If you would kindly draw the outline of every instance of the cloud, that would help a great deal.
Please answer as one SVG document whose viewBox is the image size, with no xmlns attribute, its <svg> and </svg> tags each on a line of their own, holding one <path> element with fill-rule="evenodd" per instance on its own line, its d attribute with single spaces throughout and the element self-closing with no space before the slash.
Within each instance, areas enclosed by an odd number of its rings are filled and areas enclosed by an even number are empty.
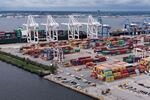
<svg viewBox="0 0 150 100">
<path fill-rule="evenodd" d="M 132 8 L 139 9 L 139 7 L 144 7 L 145 9 L 150 8 L 150 1 L 148 0 L 0 0 L 1 4 L 0 2 L 0 7 L 3 8 L 3 7 L 6 8 L 79 8 L 77 7 L 82 8 L 82 7 L 84 8 L 88 8 L 92 7 L 90 8 L 101 9 L 123 9 Z"/>
</svg>

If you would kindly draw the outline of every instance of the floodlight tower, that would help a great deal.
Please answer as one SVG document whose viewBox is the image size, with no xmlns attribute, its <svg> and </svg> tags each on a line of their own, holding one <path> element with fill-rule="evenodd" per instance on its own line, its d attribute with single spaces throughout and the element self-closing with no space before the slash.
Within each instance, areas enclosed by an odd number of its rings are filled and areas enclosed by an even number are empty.
<svg viewBox="0 0 150 100">
<path fill-rule="evenodd" d="M 39 27 L 38 23 L 36 23 L 33 16 L 31 15 L 29 15 L 27 19 L 27 23 L 26 24 L 22 24 L 26 27 L 27 33 L 27 42 L 30 43 L 38 43 L 39 41 L 38 31 L 37 28 Z"/>
<path fill-rule="evenodd" d="M 58 32 L 59 24 L 55 21 L 51 15 L 48 15 L 47 18 L 47 23 L 45 24 L 41 24 L 45 26 L 46 26 L 46 40 L 49 41 L 58 41 Z"/>
<path fill-rule="evenodd" d="M 54 59 L 61 63 L 64 61 L 64 54 L 62 48 L 61 48 L 57 46 L 53 48 L 53 51 Z"/>
<path fill-rule="evenodd" d="M 94 38 L 98 38 L 98 33 L 99 27 L 102 25 L 94 19 L 90 14 L 88 17 L 87 30 L 87 37 L 89 37 L 93 39 Z"/>
<path fill-rule="evenodd" d="M 79 22 L 78 21 L 78 20 L 74 18 L 74 16 L 73 15 L 69 15 L 69 22 L 67 23 L 61 23 L 68 26 L 68 38 L 69 40 L 74 39 L 79 39 L 79 35 L 80 27 L 83 25 Z"/>
</svg>

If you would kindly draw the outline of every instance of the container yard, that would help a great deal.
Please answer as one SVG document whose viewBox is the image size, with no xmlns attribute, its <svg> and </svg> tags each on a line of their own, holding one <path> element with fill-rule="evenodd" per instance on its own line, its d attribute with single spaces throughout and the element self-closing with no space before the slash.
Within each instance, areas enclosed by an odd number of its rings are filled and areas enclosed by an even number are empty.
<svg viewBox="0 0 150 100">
<path fill-rule="evenodd" d="M 46 23 L 40 23 L 46 28 L 43 30 L 39 29 L 39 24 L 35 22 L 34 16 L 28 16 L 27 24 L 23 24 L 27 30 L 18 29 L 13 32 L 0 32 L 0 43 L 4 45 L 0 45 L 0 50 L 23 58 L 27 58 L 34 61 L 47 65 L 54 64 L 58 66 L 57 73 L 46 76 L 44 78 L 52 81 L 80 92 L 100 99 L 111 100 L 133 100 L 133 98 L 139 100 L 149 100 L 150 92 L 148 89 L 150 87 L 148 83 L 150 76 L 150 68 L 149 64 L 150 60 L 149 54 L 150 50 L 150 37 L 147 32 L 150 33 L 148 23 L 145 22 L 144 30 L 139 27 L 139 25 L 131 23 L 125 24 L 125 29 L 128 34 L 124 34 L 116 32 L 109 32 L 110 26 L 100 23 L 90 15 L 88 18 L 87 22 L 79 22 L 74 16 L 70 15 L 68 17 L 68 23 L 60 23 L 63 25 L 68 27 L 68 30 L 60 30 L 57 28 L 61 25 L 58 24 L 53 17 L 49 15 Z M 102 36 L 99 32 L 99 28 L 104 27 L 108 30 L 106 36 Z M 79 29 L 83 26 L 87 26 L 87 32 Z M 4 46 L 9 43 L 19 43 L 17 44 L 11 44 Z"/>
</svg>

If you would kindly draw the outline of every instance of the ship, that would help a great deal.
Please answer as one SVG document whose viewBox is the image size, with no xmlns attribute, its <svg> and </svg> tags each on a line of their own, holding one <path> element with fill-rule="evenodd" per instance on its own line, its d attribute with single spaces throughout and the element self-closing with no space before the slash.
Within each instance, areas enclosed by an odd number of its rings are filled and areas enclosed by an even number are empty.
<svg viewBox="0 0 150 100">
<path fill-rule="evenodd" d="M 0 44 L 4 44 L 19 43 L 27 43 L 27 31 L 20 28 L 16 29 L 14 31 L 10 32 L 1 31 L 0 34 Z M 58 40 L 68 40 L 68 30 L 58 30 Z M 43 29 L 38 29 L 38 32 L 40 41 L 46 41 L 46 31 Z M 87 35 L 85 34 L 88 34 L 84 31 L 79 31 L 80 39 L 83 39 L 87 37 Z"/>
</svg>

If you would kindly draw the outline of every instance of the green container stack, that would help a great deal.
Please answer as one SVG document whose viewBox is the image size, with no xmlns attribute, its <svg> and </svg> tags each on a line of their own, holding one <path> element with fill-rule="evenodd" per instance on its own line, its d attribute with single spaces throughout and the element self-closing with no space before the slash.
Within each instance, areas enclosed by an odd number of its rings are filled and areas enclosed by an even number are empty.
<svg viewBox="0 0 150 100">
<path fill-rule="evenodd" d="M 118 43 L 120 46 L 124 46 L 125 42 L 124 40 L 119 40 Z"/>
<path fill-rule="evenodd" d="M 80 48 L 76 48 L 75 51 L 76 52 L 80 52 Z"/>
<path fill-rule="evenodd" d="M 107 51 L 102 51 L 101 54 L 106 55 L 107 55 L 111 52 Z"/>
<path fill-rule="evenodd" d="M 22 41 L 22 31 L 21 33 L 22 29 L 20 28 L 19 28 L 15 30 L 16 36 L 16 41 L 17 43 L 21 43 Z"/>
</svg>

